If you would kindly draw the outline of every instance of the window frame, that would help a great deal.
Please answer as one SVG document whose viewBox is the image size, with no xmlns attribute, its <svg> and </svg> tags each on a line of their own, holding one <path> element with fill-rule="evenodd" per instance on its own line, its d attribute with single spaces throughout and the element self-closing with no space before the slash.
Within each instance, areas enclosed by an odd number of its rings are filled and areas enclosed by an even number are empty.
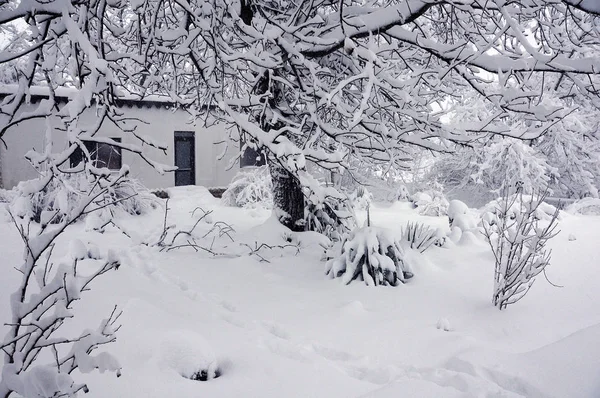
<svg viewBox="0 0 600 398">
<path fill-rule="evenodd" d="M 123 163 L 122 152 L 122 147 L 103 142 L 81 140 L 86 147 L 90 155 L 93 166 L 99 168 L 107 168 L 112 171 L 119 171 L 122 167 Z M 82 150 L 78 147 L 70 158 L 70 164 L 72 168 L 78 166 L 82 161 L 87 163 L 88 159 L 84 155 Z M 109 147 L 110 150 L 108 159 L 98 159 L 98 154 L 101 153 L 101 147 Z M 122 137 L 108 137 L 112 140 L 118 143 L 122 142 Z M 113 167 L 110 167 L 112 162 L 118 162 L 117 166 Z M 119 155 L 114 159 L 112 158 L 113 154 Z"/>
</svg>

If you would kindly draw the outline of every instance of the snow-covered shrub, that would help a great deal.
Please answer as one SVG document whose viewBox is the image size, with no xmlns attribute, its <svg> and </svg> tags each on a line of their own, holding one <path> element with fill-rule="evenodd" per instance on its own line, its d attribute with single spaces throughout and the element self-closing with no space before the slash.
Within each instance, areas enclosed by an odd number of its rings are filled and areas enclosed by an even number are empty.
<svg viewBox="0 0 600 398">
<path fill-rule="evenodd" d="M 406 186 L 402 184 L 401 184 L 397 187 L 395 197 L 395 201 L 409 201 L 410 197 L 410 194 Z"/>
<path fill-rule="evenodd" d="M 13 202 L 12 207 L 14 214 L 22 218 L 28 218 L 37 223 L 46 224 L 60 222 L 75 209 L 79 206 L 80 202 L 85 199 L 90 191 L 99 193 L 92 202 L 100 208 L 110 203 L 112 211 L 120 211 L 133 215 L 144 214 L 157 207 L 159 202 L 139 181 L 129 178 L 122 178 L 113 186 L 103 189 L 83 173 L 77 173 L 69 175 L 65 175 L 60 178 L 52 177 L 42 189 L 29 195 L 20 195 Z M 24 192 L 24 185 L 29 182 L 20 182 L 15 191 L 19 194 Z"/>
<path fill-rule="evenodd" d="M 352 232 L 342 243 L 341 253 L 335 258 L 326 262 L 326 275 L 332 278 L 341 277 L 344 283 L 348 284 L 357 279 L 362 280 L 369 286 L 385 285 L 396 286 L 411 278 L 413 274 L 409 266 L 404 259 L 404 252 L 400 244 L 389 231 L 376 227 L 362 227 Z"/>
<path fill-rule="evenodd" d="M 519 193 L 512 195 L 506 194 L 499 202 L 493 220 L 483 222 L 484 234 L 495 258 L 494 287 L 492 303 L 501 310 L 523 298 L 531 287 L 537 275 L 543 271 L 550 261 L 550 250 L 545 249 L 547 242 L 559 232 L 556 232 L 559 210 L 555 209 L 549 218 L 541 218 L 538 214 L 543 213 L 542 208 L 545 194 L 539 194 L 534 197 Z"/>
<path fill-rule="evenodd" d="M 60 331 L 65 321 L 75 316 L 73 303 L 81 298 L 83 293 L 89 289 L 90 283 L 103 274 L 119 267 L 119 260 L 113 252 L 102 253 L 97 246 L 85 244 L 78 239 L 70 241 L 67 256 L 57 259 L 53 257 L 54 238 L 60 234 L 66 222 L 61 222 L 59 226 L 36 236 L 28 236 L 21 230 L 27 248 L 25 261 L 18 270 L 24 275 L 12 302 L 12 317 L 6 337 L 0 344 L 5 359 L 0 382 L 0 396 L 7 397 L 13 393 L 26 397 L 72 397 L 82 390 L 87 392 L 86 384 L 77 384 L 70 375 L 76 368 L 85 374 L 94 370 L 120 372 L 120 365 L 114 357 L 105 352 L 93 356 L 94 350 L 100 346 L 115 341 L 119 327 L 115 324 L 120 314 L 115 310 L 94 329 L 83 330 L 79 336 L 62 337 Z M 94 272 L 77 273 L 80 262 L 93 267 Z"/>
<path fill-rule="evenodd" d="M 131 178 L 127 178 L 115 185 L 114 189 L 108 190 L 107 194 L 101 198 L 104 203 L 114 203 L 113 211 L 121 211 L 131 215 L 139 215 L 146 214 L 159 207 L 161 203 L 155 195 L 142 184 L 139 180 Z"/>
<path fill-rule="evenodd" d="M 84 174 L 88 185 L 75 186 L 71 177 L 61 173 L 53 162 L 53 157 L 30 153 L 29 160 L 41 175 L 38 179 L 20 183 L 16 190 L 18 196 L 11 204 L 8 214 L 18 230 L 24 245 L 23 263 L 17 269 L 21 275 L 21 281 L 11 296 L 11 320 L 7 323 L 8 333 L 0 344 L 0 348 L 4 353 L 4 364 L 0 381 L 0 397 L 8 397 L 14 394 L 29 397 L 75 397 L 79 391 L 87 391 L 87 385 L 74 382 L 72 372 L 76 369 L 85 373 L 98 369 L 102 372 L 107 370 L 119 372 L 120 367 L 116 359 L 107 353 L 91 355 L 98 346 L 113 342 L 118 328 L 115 324 L 120 314 L 115 309 L 96 329 L 86 328 L 78 336 L 64 337 L 59 333 L 64 322 L 75 316 L 72 304 L 78 300 L 96 278 L 119 266 L 119 260 L 113 252 L 102 253 L 99 248 L 91 244 L 87 245 L 76 239 L 70 241 L 66 257 L 56 259 L 53 254 L 59 238 L 68 226 L 90 213 L 113 207 L 119 202 L 115 199 L 111 202 L 105 198 L 111 197 L 121 182 L 127 178 L 130 169 L 125 166 L 115 173 L 86 164 Z M 86 272 L 80 274 L 78 266 L 85 262 Z M 34 226 L 36 214 L 42 222 Z M 52 200 L 48 200 L 50 192 L 55 193 Z M 41 210 L 33 211 L 36 204 Z"/>
<path fill-rule="evenodd" d="M 413 249 L 417 250 L 421 253 L 425 252 L 429 248 L 434 244 L 435 244 L 438 239 L 437 231 L 422 223 L 416 222 L 408 222 L 405 228 L 402 229 L 402 241 L 407 242 L 407 246 Z"/>
<path fill-rule="evenodd" d="M 366 187 L 362 186 L 358 186 L 356 190 L 350 195 L 350 200 L 354 209 L 359 210 L 366 210 L 370 205 L 373 201 L 373 195 Z"/>
<path fill-rule="evenodd" d="M 594 198 L 584 198 L 570 205 L 566 208 L 566 212 L 573 214 L 590 215 L 600 215 L 600 199 Z"/>
<path fill-rule="evenodd" d="M 447 212 L 451 228 L 455 219 L 460 216 L 467 214 L 469 209 L 467 205 L 463 202 L 459 200 L 450 200 L 448 210 Z"/>
<path fill-rule="evenodd" d="M 533 195 L 521 193 L 517 193 L 508 196 L 508 202 L 510 206 L 506 211 L 507 216 L 511 219 L 515 219 L 522 211 L 523 208 L 535 204 L 535 210 L 533 215 L 536 220 L 551 220 L 556 213 L 558 220 L 561 216 L 556 207 L 545 202 L 546 194 L 541 194 Z M 494 223 L 496 218 L 503 217 L 503 211 L 499 210 L 506 206 L 507 199 L 506 195 L 492 201 L 483 207 L 482 220 L 488 221 L 488 223 Z M 542 197 L 542 201 L 538 202 L 538 197 Z"/>
<path fill-rule="evenodd" d="M 13 201 L 11 200 L 14 200 L 16 196 L 16 192 L 14 190 L 10 190 L 0 189 L 0 203 L 9 203 Z"/>
<path fill-rule="evenodd" d="M 8 212 L 8 207 L 11 202 L 15 199 L 16 195 L 15 191 L 8 191 L 0 188 L 0 222 L 10 222 L 10 216 Z"/>
<path fill-rule="evenodd" d="M 268 208 L 273 208 L 272 180 L 267 166 L 246 168 L 237 173 L 230 183 L 228 187 L 222 195 L 222 203 L 227 206 L 252 208 L 259 205 Z"/>
<path fill-rule="evenodd" d="M 435 192 L 424 193 L 422 192 L 416 194 L 412 196 L 412 201 L 416 208 L 419 214 L 427 216 L 442 216 L 447 214 L 449 203 L 442 193 L 433 191 Z"/>
<path fill-rule="evenodd" d="M 454 243 L 458 243 L 464 245 L 477 241 L 477 237 L 481 237 L 481 235 L 478 228 L 479 218 L 469 212 L 469 208 L 464 202 L 457 200 L 451 200 L 448 210 L 449 225 L 451 229 L 450 238 Z"/>
<path fill-rule="evenodd" d="M 324 235 L 333 241 L 341 241 L 346 234 L 356 227 L 356 218 L 349 198 L 345 195 L 332 187 L 318 187 L 318 194 L 314 190 L 309 194 L 305 207 L 305 230 L 318 232 Z"/>
</svg>

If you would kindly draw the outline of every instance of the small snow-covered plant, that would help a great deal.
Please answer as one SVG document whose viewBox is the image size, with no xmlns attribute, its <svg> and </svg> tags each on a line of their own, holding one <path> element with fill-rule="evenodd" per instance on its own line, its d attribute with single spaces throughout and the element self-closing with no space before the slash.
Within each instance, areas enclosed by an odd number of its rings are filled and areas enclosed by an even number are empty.
<svg viewBox="0 0 600 398">
<path fill-rule="evenodd" d="M 258 167 L 246 168 L 236 174 L 225 191 L 222 196 L 222 203 L 228 206 L 254 208 L 259 205 L 268 208 L 273 208 L 273 190 L 271 177 L 267 165 Z"/>
<path fill-rule="evenodd" d="M 131 178 L 125 178 L 112 189 L 108 191 L 108 193 L 104 199 L 108 203 L 115 203 L 114 210 L 121 211 L 131 215 L 139 215 L 146 214 L 152 210 L 156 209 L 160 204 L 158 197 L 145 187 L 139 180 Z"/>
<path fill-rule="evenodd" d="M 350 195 L 350 199 L 352 203 L 353 208 L 357 210 L 365 210 L 369 207 L 373 200 L 373 195 L 366 187 L 362 186 L 358 186 L 356 190 Z"/>
<path fill-rule="evenodd" d="M 410 197 L 409 191 L 405 185 L 402 184 L 397 187 L 395 195 L 395 200 L 398 201 L 409 201 Z"/>
<path fill-rule="evenodd" d="M 455 220 L 467 214 L 469 209 L 467 205 L 463 202 L 459 200 L 450 200 L 447 214 L 449 219 L 449 223 L 450 227 L 455 226 L 454 224 Z"/>
<path fill-rule="evenodd" d="M 433 196 L 425 193 L 420 193 L 422 194 L 416 196 L 414 202 L 413 202 L 416 207 L 419 214 L 427 216 L 442 216 L 447 214 L 449 204 L 446 198 L 441 194 Z"/>
<path fill-rule="evenodd" d="M 410 278 L 414 275 L 404 258 L 404 252 L 399 241 L 393 238 L 390 232 L 382 228 L 366 226 L 355 230 L 343 241 L 340 254 L 326 263 L 326 275 L 332 278 L 342 278 L 343 283 L 348 284 L 355 280 L 362 280 L 369 286 L 385 285 L 396 286 Z"/>
<path fill-rule="evenodd" d="M 449 206 L 449 203 L 443 193 L 443 188 L 441 184 L 436 181 L 434 181 L 428 184 L 430 188 L 422 192 L 417 192 L 410 198 L 419 213 L 419 214 L 427 216 L 442 216 L 447 214 Z"/>
<path fill-rule="evenodd" d="M 305 230 L 318 232 L 326 236 L 333 241 L 341 241 L 346 234 L 356 227 L 356 218 L 350 201 L 348 197 L 332 187 L 320 187 L 319 191 L 320 195 L 314 193 L 308 196 L 305 208 Z"/>
<path fill-rule="evenodd" d="M 16 193 L 13 191 L 6 190 L 4 189 L 0 189 L 0 203 L 9 203 L 16 197 Z"/>
<path fill-rule="evenodd" d="M 437 232 L 425 224 L 417 222 L 408 222 L 405 228 L 402 229 L 402 240 L 408 243 L 408 247 L 417 250 L 422 253 L 435 244 L 438 239 Z"/>
<path fill-rule="evenodd" d="M 536 276 L 543 272 L 550 261 L 551 251 L 546 248 L 547 242 L 557 234 L 556 228 L 560 210 L 556 209 L 550 218 L 540 218 L 538 214 L 548 192 L 539 193 L 531 196 L 525 195 L 520 191 L 512 195 L 506 193 L 499 202 L 494 218 L 483 221 L 484 234 L 495 258 L 494 287 L 492 303 L 501 310 L 523 298 L 532 286 Z"/>
<path fill-rule="evenodd" d="M 566 212 L 573 214 L 590 215 L 600 215 L 600 199 L 588 197 L 577 201 L 573 203 L 566 208 Z"/>
</svg>

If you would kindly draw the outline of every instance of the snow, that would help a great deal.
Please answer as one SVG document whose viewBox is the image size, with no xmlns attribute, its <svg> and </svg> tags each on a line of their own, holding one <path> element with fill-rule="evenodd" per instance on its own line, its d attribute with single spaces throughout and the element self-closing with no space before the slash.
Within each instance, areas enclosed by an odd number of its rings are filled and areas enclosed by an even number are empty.
<svg viewBox="0 0 600 398">
<path fill-rule="evenodd" d="M 123 374 L 77 371 L 70 375 L 77 384 L 85 382 L 90 391 L 85 397 L 258 397 L 453 397 L 478 396 L 527 397 L 600 397 L 600 298 L 597 242 L 600 229 L 600 217 L 563 213 L 559 226 L 562 232 L 549 243 L 554 255 L 546 273 L 550 281 L 564 288 L 553 287 L 541 277 L 522 301 L 502 312 L 492 306 L 493 258 L 486 245 L 469 243 L 430 248 L 424 253 L 405 250 L 415 276 L 400 287 L 367 287 L 362 283 L 344 285 L 323 276 L 323 249 L 317 235 L 299 233 L 291 241 L 302 242 L 300 252 L 281 250 L 266 256 L 266 262 L 239 246 L 234 257 L 216 257 L 189 249 L 162 251 L 133 242 L 115 228 L 107 225 L 104 234 L 87 229 L 84 221 L 70 226 L 55 248 L 55 256 L 80 258 L 85 247 L 90 257 L 109 251 L 123 263 L 119 269 L 99 277 L 74 308 L 75 318 L 66 323 L 60 332 L 71 336 L 107 317 L 116 303 L 123 312 L 116 342 L 98 348 L 96 364 L 108 369 L 118 366 L 100 355 L 106 351 L 116 357 Z M 235 242 L 283 242 L 286 231 L 277 225 L 268 211 L 225 207 L 204 188 L 169 188 L 169 222 L 188 226 L 196 220 L 190 214 L 197 206 L 213 211 L 212 220 L 228 222 L 235 230 Z M 5 323 L 9 317 L 9 296 L 19 283 L 22 247 L 12 223 L 0 220 L 0 251 L 4 268 L 0 282 L 0 320 Z M 432 228 L 450 232 L 448 217 L 422 216 L 406 202 L 387 205 L 375 203 L 370 208 L 372 225 L 399 233 L 408 221 L 425 223 Z M 158 208 L 142 216 L 121 215 L 118 224 L 141 237 L 161 229 L 165 210 Z M 219 369 L 220 377 L 205 382 L 184 378 L 199 368 Z M 42 392 L 66 382 L 42 367 L 45 383 L 39 386 Z M 90 259 L 79 263 L 78 273 L 92 273 Z M 51 364 L 51 358 L 41 356 L 39 365 Z"/>
</svg>

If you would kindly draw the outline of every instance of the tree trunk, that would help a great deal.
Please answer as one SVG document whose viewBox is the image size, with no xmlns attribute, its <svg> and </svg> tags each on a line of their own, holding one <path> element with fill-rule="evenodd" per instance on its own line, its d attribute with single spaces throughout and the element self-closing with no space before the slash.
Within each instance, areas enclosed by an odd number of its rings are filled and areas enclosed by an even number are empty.
<svg viewBox="0 0 600 398">
<path fill-rule="evenodd" d="M 301 185 L 295 177 L 275 160 L 269 159 L 269 170 L 271 175 L 273 186 L 273 193 L 274 211 L 279 220 L 283 225 L 296 232 L 304 230 L 304 198 Z"/>
</svg>

